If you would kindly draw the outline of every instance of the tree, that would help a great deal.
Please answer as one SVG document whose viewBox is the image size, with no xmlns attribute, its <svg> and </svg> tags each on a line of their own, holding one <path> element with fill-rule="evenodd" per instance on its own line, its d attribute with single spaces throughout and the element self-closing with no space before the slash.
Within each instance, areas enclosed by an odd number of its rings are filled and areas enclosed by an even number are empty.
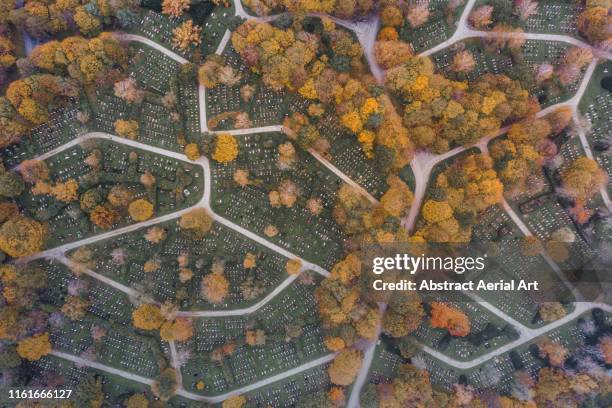
<svg viewBox="0 0 612 408">
<path fill-rule="evenodd" d="M 324 338 L 324 343 L 328 350 L 332 351 L 333 352 L 338 352 L 345 348 L 346 346 L 345 342 L 344 341 L 341 337 L 334 337 L 328 336 Z"/>
<path fill-rule="evenodd" d="M 440 328 L 447 329 L 452 336 L 463 337 L 467 336 L 470 331 L 470 323 L 468 317 L 460 310 L 440 302 L 433 302 L 431 305 L 431 310 L 430 325 L 435 328 Z"/>
<path fill-rule="evenodd" d="M 18 342 L 17 349 L 19 356 L 29 361 L 34 361 L 38 360 L 52 351 L 50 342 L 49 341 L 49 334 L 45 332 L 45 333 L 35 335 L 24 339 Z"/>
<path fill-rule="evenodd" d="M 162 5 L 162 13 L 169 15 L 172 17 L 178 17 L 182 16 L 185 12 L 189 10 L 190 6 L 191 0 L 163 0 Z"/>
<path fill-rule="evenodd" d="M 140 393 L 139 393 L 131 395 L 125 402 L 124 400 L 125 406 L 127 408 L 148 408 L 149 404 L 149 402 L 145 395 Z"/>
<path fill-rule="evenodd" d="M 301 260 L 297 259 L 291 259 L 286 262 L 286 267 L 285 265 L 286 272 L 290 275 L 294 275 L 299 274 L 302 268 L 302 264 Z"/>
<path fill-rule="evenodd" d="M 477 29 L 484 29 L 492 23 L 493 6 L 489 5 L 484 5 L 475 9 L 470 13 L 469 17 L 469 21 L 472 26 Z"/>
<path fill-rule="evenodd" d="M 383 318 L 382 326 L 384 331 L 392 337 L 398 338 L 406 336 L 416 330 L 421 323 L 424 316 L 424 311 L 419 296 L 415 294 L 405 294 L 400 292 L 397 294 L 393 294 L 389 302 L 389 306 Z"/>
<path fill-rule="evenodd" d="M 44 181 L 38 181 L 32 189 L 32 194 L 48 194 L 53 196 L 57 200 L 67 203 L 78 200 L 78 191 L 79 185 L 77 181 L 71 178 L 64 182 L 57 182 L 52 186 Z"/>
<path fill-rule="evenodd" d="M 189 318 L 178 318 L 173 321 L 167 321 L 163 323 L 160 329 L 160 336 L 162 340 L 167 341 L 174 341 L 183 342 L 187 340 L 192 337 L 194 333 L 192 320 Z"/>
<path fill-rule="evenodd" d="M 127 138 L 131 140 L 137 140 L 139 133 L 139 123 L 134 120 L 127 120 L 119 119 L 114 122 L 114 127 L 115 131 L 119 136 Z"/>
<path fill-rule="evenodd" d="M 516 13 L 521 21 L 525 21 L 533 15 L 537 14 L 538 3 L 533 0 L 515 0 L 514 4 Z"/>
<path fill-rule="evenodd" d="M 398 27 L 403 24 L 403 16 L 401 10 L 397 7 L 393 5 L 387 5 L 381 10 L 380 15 L 381 23 L 385 26 L 389 26 Z"/>
<path fill-rule="evenodd" d="M 42 224 L 32 219 L 21 216 L 15 216 L 4 223 L 0 228 L 0 250 L 12 257 L 22 257 L 31 255 L 42 250 L 45 235 L 46 235 L 45 229 Z"/>
<path fill-rule="evenodd" d="M 562 367 L 568 355 L 568 350 L 562 345 L 558 343 L 555 343 L 548 338 L 544 338 L 537 343 L 538 348 L 540 356 L 545 359 L 548 359 L 549 363 L 554 367 Z"/>
<path fill-rule="evenodd" d="M 249 252 L 246 255 L 243 262 L 243 267 L 246 269 L 251 269 L 255 267 L 256 265 L 257 259 L 257 255 Z"/>
<path fill-rule="evenodd" d="M 222 272 L 218 273 L 213 272 L 203 277 L 201 285 L 201 294 L 204 299 L 213 304 L 221 304 L 229 294 L 229 283 Z"/>
<path fill-rule="evenodd" d="M 236 169 L 234 173 L 233 178 L 234 182 L 239 186 L 244 188 L 245 187 L 250 184 L 249 175 L 249 171 L 244 169 Z"/>
<path fill-rule="evenodd" d="M 187 50 L 191 46 L 199 46 L 201 43 L 201 27 L 194 25 L 192 20 L 187 20 L 179 26 L 173 30 L 173 34 L 172 43 L 173 47 L 177 48 L 181 50 Z"/>
<path fill-rule="evenodd" d="M 264 331 L 260 329 L 256 329 L 258 330 L 247 330 L 245 333 L 245 341 L 248 345 L 253 346 L 259 345 L 260 346 L 265 344 L 266 340 L 266 336 Z"/>
<path fill-rule="evenodd" d="M 342 387 L 333 387 L 329 390 L 328 395 L 329 399 L 335 407 L 340 407 L 345 406 L 346 402 L 344 391 Z"/>
<path fill-rule="evenodd" d="M 338 354 L 334 359 L 328 369 L 329 376 L 332 383 L 337 385 L 346 386 L 353 383 L 361 367 L 363 355 L 359 350 L 353 349 L 345 349 Z"/>
<path fill-rule="evenodd" d="M 201 156 L 198 145 L 195 143 L 190 143 L 185 146 L 184 152 L 188 159 L 194 161 L 200 158 Z"/>
<path fill-rule="evenodd" d="M 585 201 L 594 196 L 607 182 L 607 175 L 595 160 L 585 157 L 579 157 L 571 163 L 566 170 L 562 172 L 561 176 L 565 193 L 571 198 L 581 201 Z"/>
<path fill-rule="evenodd" d="M 107 196 L 108 201 L 113 207 L 118 208 L 125 208 L 129 206 L 133 199 L 133 193 L 126 185 L 120 184 L 112 186 Z"/>
<path fill-rule="evenodd" d="M 380 203 L 387 212 L 394 217 L 402 217 L 411 204 L 413 199 L 413 195 L 409 188 L 398 176 L 391 175 L 387 179 L 387 183 L 390 187 L 381 198 Z"/>
<path fill-rule="evenodd" d="M 544 322 L 549 323 L 559 319 L 566 315 L 566 311 L 562 304 L 558 302 L 542 302 L 539 307 L 539 312 L 540 316 Z"/>
<path fill-rule="evenodd" d="M 284 179 L 280 184 L 278 188 L 279 198 L 280 204 L 288 208 L 292 208 L 295 203 L 299 194 L 299 190 L 297 185 L 292 181 L 288 179 Z"/>
<path fill-rule="evenodd" d="M 77 296 L 68 296 L 64 304 L 61 309 L 62 313 L 66 316 L 73 321 L 80 320 L 86 315 L 87 309 L 90 305 L 89 302 Z"/>
<path fill-rule="evenodd" d="M 243 408 L 246 404 L 247 401 L 245 396 L 240 395 L 233 395 L 223 401 L 222 406 L 222 408 Z"/>
<path fill-rule="evenodd" d="M 146 199 L 141 198 L 134 201 L 129 204 L 128 211 L 133 220 L 139 222 L 144 221 L 152 217 L 154 212 L 154 208 L 153 204 Z"/>
<path fill-rule="evenodd" d="M 21 176 L 25 182 L 30 183 L 35 183 L 38 181 L 43 181 L 49 179 L 49 170 L 47 166 L 45 161 L 32 159 L 34 160 L 26 160 L 22 161 L 20 165 L 18 170 Z"/>
<path fill-rule="evenodd" d="M 159 227 L 152 227 L 148 229 L 147 230 L 144 236 L 145 240 L 148 242 L 155 244 L 162 242 L 166 237 L 168 232 L 164 229 Z"/>
<path fill-rule="evenodd" d="M 573 109 L 568 106 L 563 106 L 557 109 L 556 109 L 545 117 L 550 125 L 553 134 L 558 134 L 568 127 L 571 122 L 573 114 Z"/>
<path fill-rule="evenodd" d="M 422 211 L 422 215 L 424 219 L 430 222 L 435 223 L 451 218 L 453 215 L 453 210 L 447 201 L 442 201 L 428 200 L 424 203 Z"/>
<path fill-rule="evenodd" d="M 152 330 L 159 329 L 164 321 L 159 307 L 153 304 L 145 303 L 135 309 L 132 314 L 134 327 L 144 330 Z"/>
<path fill-rule="evenodd" d="M 578 17 L 577 22 L 577 26 L 580 33 L 583 36 L 591 43 L 596 44 L 609 40 L 610 32 L 609 28 L 612 23 L 612 18 L 608 13 L 608 9 L 605 7 L 599 7 L 587 7 Z"/>
<path fill-rule="evenodd" d="M 600 338 L 600 340 L 598 344 L 599 349 L 602 353 L 603 359 L 606 364 L 612 364 L 612 336 L 608 335 Z"/>
<path fill-rule="evenodd" d="M 216 161 L 222 163 L 227 163 L 235 160 L 238 155 L 238 144 L 234 136 L 227 134 L 220 134 L 216 136 L 215 149 L 212 158 Z"/>
<path fill-rule="evenodd" d="M 398 40 L 380 40 L 375 43 L 374 53 L 376 60 L 383 68 L 388 69 L 405 63 L 413 54 L 412 50 L 409 44 Z"/>
<path fill-rule="evenodd" d="M 213 219 L 204 208 L 196 208 L 182 215 L 179 222 L 179 226 L 182 232 L 193 239 L 200 240 L 211 230 L 213 223 Z"/>
<path fill-rule="evenodd" d="M 476 64 L 473 54 L 466 50 L 464 50 L 457 53 L 453 58 L 451 65 L 451 69 L 456 72 L 465 73 L 471 72 L 475 68 Z"/>
<path fill-rule="evenodd" d="M 407 16 L 406 18 L 412 27 L 416 28 L 424 24 L 428 20 L 429 16 L 429 1 L 425 1 L 423 2 L 413 3 L 409 6 Z"/>
<path fill-rule="evenodd" d="M 155 382 L 151 385 L 151 389 L 152 393 L 162 401 L 166 401 L 172 397 L 176 392 L 178 386 L 175 369 L 170 368 L 165 368 L 155 380 Z"/>
<path fill-rule="evenodd" d="M 90 221 L 95 225 L 103 229 L 109 229 L 118 221 L 120 217 L 117 211 L 111 208 L 107 205 L 97 205 L 90 213 Z"/>
<path fill-rule="evenodd" d="M 135 79 L 131 77 L 126 78 L 114 84 L 114 95 L 130 103 L 139 103 L 143 101 L 144 95 L 144 91 L 140 90 Z"/>
<path fill-rule="evenodd" d="M 0 171 L 0 196 L 7 198 L 12 198 L 17 196 L 21 194 L 25 186 L 23 181 L 21 177 L 17 174 L 13 172 L 4 170 Z"/>
</svg>

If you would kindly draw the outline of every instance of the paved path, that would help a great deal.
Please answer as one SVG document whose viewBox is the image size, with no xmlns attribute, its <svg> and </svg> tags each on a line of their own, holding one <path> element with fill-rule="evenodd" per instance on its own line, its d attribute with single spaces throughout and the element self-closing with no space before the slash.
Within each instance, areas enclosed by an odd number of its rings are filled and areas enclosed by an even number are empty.
<svg viewBox="0 0 612 408">
<path fill-rule="evenodd" d="M 344 173 L 313 149 L 308 149 L 309 153 L 322 164 L 337 176 L 344 182 L 349 185 L 354 189 L 358 191 L 368 199 L 372 203 L 377 204 L 378 200 L 374 197 L 364 188 L 354 181 Z"/>
<path fill-rule="evenodd" d="M 70 354 L 55 350 L 50 352 L 51 355 L 70 361 L 78 365 L 94 368 L 120 377 L 151 386 L 154 382 L 154 380 L 131 373 L 109 366 L 86 359 Z"/>
<path fill-rule="evenodd" d="M 375 352 L 382 330 L 382 320 L 388 304 L 379 303 L 379 321 L 377 327 L 375 340 L 370 342 L 365 350 L 361 366 L 352 388 L 347 405 L 347 408 L 354 408 L 359 407 L 359 400 L 362 389 L 368 377 L 369 372 L 374 356 Z"/>
<path fill-rule="evenodd" d="M 462 361 L 454 359 L 430 347 L 423 345 L 423 350 L 434 357 L 455 368 L 464 370 L 473 368 L 481 364 L 505 353 L 540 336 L 544 335 L 557 328 L 571 321 L 586 312 L 595 308 L 600 308 L 609 313 L 612 312 L 612 307 L 606 304 L 583 302 L 575 303 L 575 309 L 570 313 L 558 320 L 540 328 L 531 330 L 530 336 L 523 336 L 518 339 L 481 356 L 469 361 Z"/>
<path fill-rule="evenodd" d="M 189 399 L 211 403 L 219 403 L 234 395 L 240 395 L 257 389 L 300 373 L 307 370 L 326 364 L 335 358 L 335 354 L 329 354 L 281 373 L 253 383 L 230 392 L 210 397 L 200 395 L 188 392 L 181 385 L 176 394 Z M 89 367 L 133 381 L 150 386 L 154 384 L 154 379 L 144 377 L 122 370 L 113 367 L 60 351 L 54 350 L 50 354 L 56 357 L 70 361 L 81 366 Z M 182 378 L 177 378 L 182 385 Z"/>
</svg>

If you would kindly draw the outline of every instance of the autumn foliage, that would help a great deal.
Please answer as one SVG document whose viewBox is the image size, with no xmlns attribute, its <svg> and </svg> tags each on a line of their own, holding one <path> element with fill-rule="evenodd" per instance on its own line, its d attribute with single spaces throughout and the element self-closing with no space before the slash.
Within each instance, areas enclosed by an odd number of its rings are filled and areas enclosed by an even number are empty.
<svg viewBox="0 0 612 408">
<path fill-rule="evenodd" d="M 431 305 L 431 310 L 430 325 L 434 328 L 440 328 L 447 329 L 451 335 L 459 337 L 464 337 L 468 335 L 470 331 L 470 323 L 468 317 L 460 310 L 440 302 L 433 302 Z"/>
<path fill-rule="evenodd" d="M 140 222 L 140 221 L 144 221 L 152 217 L 154 212 L 154 207 L 152 203 L 145 199 L 137 199 L 129 204 L 128 211 L 133 220 Z"/>
<path fill-rule="evenodd" d="M 42 333 L 22 340 L 18 342 L 17 349 L 17 353 L 23 358 L 29 361 L 35 361 L 48 354 L 51 352 L 51 345 L 49 341 L 49 333 Z"/>
<path fill-rule="evenodd" d="M 351 349 L 346 349 L 339 353 L 328 368 L 330 379 L 333 384 L 345 386 L 353 383 L 361 367 L 363 355 L 359 350 Z"/>
<path fill-rule="evenodd" d="M 212 157 L 216 161 L 222 163 L 227 163 L 235 160 L 238 155 L 238 144 L 234 136 L 227 134 L 219 134 L 216 138 L 215 148 Z"/>
<path fill-rule="evenodd" d="M 22 257 L 30 255 L 41 250 L 43 246 L 45 234 L 45 229 L 42 224 L 32 219 L 21 216 L 16 216 L 3 223 L 0 229 L 0 250 L 12 257 Z"/>
<path fill-rule="evenodd" d="M 144 330 L 152 330 L 159 329 L 162 324 L 164 320 L 159 307 L 153 304 L 143 304 L 134 310 L 132 314 L 134 327 Z"/>
<path fill-rule="evenodd" d="M 201 239 L 206 235 L 213 225 L 213 220 L 206 210 L 203 208 L 196 208 L 182 215 L 179 221 L 179 227 L 181 228 L 182 232 L 194 239 Z"/>
</svg>

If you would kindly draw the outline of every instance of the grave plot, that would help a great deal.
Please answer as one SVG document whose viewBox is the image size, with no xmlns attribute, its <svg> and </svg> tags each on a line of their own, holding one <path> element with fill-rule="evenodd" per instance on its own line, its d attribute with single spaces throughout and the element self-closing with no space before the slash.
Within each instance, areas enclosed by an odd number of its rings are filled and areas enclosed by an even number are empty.
<svg viewBox="0 0 612 408">
<path fill-rule="evenodd" d="M 218 48 L 222 39 L 225 34 L 226 30 L 231 30 L 233 21 L 236 20 L 234 2 L 232 1 L 224 4 L 215 7 L 210 14 L 206 17 L 205 22 L 197 21 L 198 24 L 202 26 L 203 36 L 201 48 L 203 56 L 214 53 Z M 230 7 L 224 7 L 226 4 Z"/>
<path fill-rule="evenodd" d="M 246 394 L 247 399 L 257 406 L 292 407 L 300 401 L 308 400 L 312 394 L 320 392 L 326 392 L 329 388 L 331 384 L 327 370 L 329 364 L 325 364 L 320 366 L 309 369 L 293 376 L 288 377 L 260 388 Z"/>
<path fill-rule="evenodd" d="M 284 90 L 277 92 L 266 86 L 257 75 L 253 74 L 229 43 L 222 55 L 225 59 L 225 64 L 230 66 L 235 70 L 236 74 L 241 76 L 241 80 L 234 86 L 219 84 L 212 88 L 206 88 L 206 100 L 207 118 L 210 130 L 225 130 L 237 128 L 234 118 L 236 113 L 247 113 L 250 123 L 247 127 L 251 128 L 275 125 L 281 125 L 288 112 L 293 112 L 295 108 L 306 109 L 307 103 L 303 98 L 289 94 Z M 252 94 L 248 99 L 242 93 L 246 87 L 254 87 Z M 301 106 L 296 106 L 296 100 L 301 100 Z"/>
<path fill-rule="evenodd" d="M 425 318 L 418 328 L 413 334 L 419 342 L 437 350 L 452 358 L 462 361 L 468 361 L 506 344 L 518 337 L 516 331 L 503 320 L 487 310 L 460 292 L 453 291 L 442 294 L 436 294 L 432 292 L 427 293 L 427 302 L 441 302 L 461 311 L 468 317 L 470 326 L 468 335 L 464 337 L 451 336 L 446 329 L 431 328 L 429 319 Z"/>
<path fill-rule="evenodd" d="M 192 206 L 199 201 L 203 192 L 203 174 L 200 167 L 172 158 L 162 156 L 102 139 L 93 139 L 81 146 L 74 146 L 45 160 L 50 176 L 44 184 L 26 192 L 20 198 L 20 205 L 36 219 L 46 222 L 49 228 L 48 247 L 81 239 L 113 229 Z M 144 211 L 133 217 L 128 214 L 129 204 L 141 199 L 139 209 Z M 77 191 L 72 191 L 71 186 L 75 186 Z"/>
<path fill-rule="evenodd" d="M 212 182 L 212 195 L 211 204 L 215 212 L 287 249 L 292 252 L 324 267 L 331 267 L 342 254 L 343 236 L 331 213 L 336 201 L 336 193 L 341 181 L 308 153 L 296 148 L 295 160 L 291 166 L 284 170 L 279 167 L 279 146 L 289 140 L 278 132 L 237 136 L 239 153 L 237 159 L 227 164 L 211 162 Z M 269 194 L 280 190 L 286 191 L 290 194 L 284 204 L 271 203 Z M 233 180 L 237 170 L 247 170 L 250 182 L 242 188 Z M 307 202 L 312 199 L 317 200 L 317 208 L 309 207 Z"/>
<path fill-rule="evenodd" d="M 61 312 L 56 312 L 56 316 L 50 319 L 50 339 L 53 349 L 149 378 L 153 378 L 160 373 L 160 364 L 164 365 L 165 358 L 158 339 L 153 336 L 146 336 L 132 328 L 133 299 L 116 289 L 89 276 L 70 271 L 67 266 L 56 261 L 36 261 L 37 266 L 46 270 L 49 286 L 42 295 L 41 299 L 52 307 L 57 307 Z M 71 319 L 76 310 L 64 306 L 75 296 L 87 302 L 84 316 Z"/>
<path fill-rule="evenodd" d="M 521 81 L 522 85 L 527 88 L 529 94 L 537 96 L 543 108 L 566 101 L 574 95 L 584 74 L 584 69 L 578 79 L 573 83 L 566 86 L 547 87 L 545 82 L 541 86 L 535 83 L 533 74 L 538 64 L 549 62 L 554 65 L 559 63 L 564 55 L 571 46 L 565 43 L 554 41 L 526 40 L 520 51 L 522 62 L 518 64 L 507 49 L 497 52 L 487 51 L 480 39 L 469 39 L 460 43 L 473 55 L 476 63 L 475 69 L 466 74 L 458 74 L 451 71 L 451 64 L 455 53 L 448 48 L 443 49 L 432 55 L 433 61 L 439 70 L 451 78 L 464 79 L 471 81 L 475 80 L 485 74 L 504 74 L 513 79 Z"/>
<path fill-rule="evenodd" d="M 236 389 L 280 373 L 286 370 L 308 362 L 327 354 L 318 325 L 312 286 L 296 282 L 286 289 L 269 303 L 250 315 L 227 317 L 194 319 L 195 336 L 179 347 L 179 353 L 186 353 L 192 357 L 186 362 L 182 369 L 184 385 L 188 391 L 210 395 L 216 395 Z M 198 389 L 198 384 L 201 380 L 205 385 L 204 389 Z"/>
<path fill-rule="evenodd" d="M 523 234 L 500 206 L 496 205 L 490 208 L 482 214 L 473 231 L 473 241 L 481 245 L 485 251 L 492 259 L 483 274 L 488 282 L 494 282 L 499 280 L 524 279 L 528 281 L 538 279 L 556 282 L 560 285 L 553 272 L 543 258 L 538 256 L 532 257 L 523 255 L 520 249 L 520 243 L 523 238 Z M 516 320 L 529 327 L 537 327 L 543 324 L 542 320 L 538 318 L 538 296 L 531 293 L 511 292 L 498 291 L 493 293 L 479 291 L 478 295 Z"/>
<path fill-rule="evenodd" d="M 525 23 L 525 31 L 530 32 L 560 34 L 563 34 L 578 37 L 576 22 L 577 18 L 584 9 L 582 4 L 568 0 L 542 0 L 538 2 L 537 13 L 531 16 Z"/>
<path fill-rule="evenodd" d="M 375 197 L 379 199 L 388 189 L 387 183 L 383 176 L 384 172 L 379 169 L 374 162 L 366 157 L 359 142 L 342 127 L 332 115 L 327 115 L 318 122 L 317 126 L 319 133 L 329 140 L 330 144 L 329 155 L 328 160 L 341 171 Z"/>
<path fill-rule="evenodd" d="M 452 15 L 448 14 L 446 8 L 449 2 L 448 0 L 434 0 L 429 2 L 429 18 L 423 25 L 413 28 L 406 18 L 404 24 L 398 31 L 401 40 L 411 44 L 416 53 L 419 53 L 434 47 L 450 38 L 456 29 L 456 24 L 461 15 L 463 8 L 463 4 L 454 11 Z"/>
<path fill-rule="evenodd" d="M 99 273 L 151 297 L 159 303 L 167 301 L 178 301 L 183 310 L 219 310 L 244 308 L 255 304 L 288 278 L 285 268 L 288 259 L 216 222 L 203 239 L 195 240 L 183 234 L 177 225 L 178 219 L 144 228 L 87 246 L 91 269 Z M 224 266 L 223 273 L 229 284 L 228 296 L 217 304 L 210 303 L 201 295 L 202 279 L 210 273 L 215 262 L 221 262 Z M 253 255 L 254 266 L 244 267 L 249 254 Z"/>
<path fill-rule="evenodd" d="M 129 67 L 129 75 L 136 80 L 142 89 L 149 90 L 159 94 L 165 94 L 170 91 L 170 81 L 176 77 L 180 64 L 176 61 L 161 52 L 141 43 L 131 43 L 132 56 Z"/>
<path fill-rule="evenodd" d="M 595 157 L 603 169 L 605 169 L 609 177 L 612 177 L 612 159 L 610 155 L 612 128 L 612 119 L 609 114 L 612 109 L 612 92 L 610 91 L 612 79 L 612 62 L 608 61 L 598 65 L 588 86 L 579 106 L 579 110 L 590 123 L 591 130 L 585 134 Z M 608 183 L 608 194 L 612 196 L 612 184 Z"/>
<path fill-rule="evenodd" d="M 514 383 L 514 375 L 519 370 L 523 370 L 533 378 L 537 378 L 538 371 L 549 364 L 539 354 L 537 343 L 547 338 L 554 343 L 561 345 L 571 352 L 575 352 L 585 355 L 590 347 L 585 347 L 588 338 L 589 343 L 596 342 L 598 334 L 605 326 L 610 324 L 610 315 L 600 311 L 587 311 L 577 318 L 539 337 L 528 339 L 519 346 L 493 357 L 487 361 L 472 368 L 466 369 L 458 369 L 432 356 L 424 351 L 418 351 L 416 356 L 410 359 L 410 363 L 429 372 L 429 377 L 432 384 L 448 391 L 452 390 L 455 384 L 460 383 L 474 387 L 477 393 L 494 388 L 500 393 L 511 393 Z M 401 358 L 397 349 L 383 341 L 376 349 L 368 380 L 370 384 L 388 383 L 392 381 L 398 366 L 407 361 Z M 361 395 L 367 388 L 363 387 Z"/>
<path fill-rule="evenodd" d="M 131 322 L 132 318 L 131 314 L 133 307 L 130 300 L 127 295 L 107 285 L 88 276 L 81 276 L 77 278 L 65 265 L 56 261 L 51 262 L 45 261 L 36 261 L 47 273 L 49 284 L 42 298 L 47 303 L 60 308 L 64 303 L 66 298 L 70 292 L 75 293 L 75 289 L 78 289 L 77 293 L 81 293 L 81 291 L 86 291 L 89 303 L 88 312 L 94 317 L 108 322 L 113 324 L 131 326 Z"/>
<path fill-rule="evenodd" d="M 85 127 L 78 121 L 77 116 L 80 110 L 78 103 L 73 103 L 64 108 L 51 113 L 49 121 L 33 129 L 30 134 L 22 138 L 19 143 L 13 144 L 3 149 L 0 153 L 0 157 L 7 168 L 12 168 L 25 160 L 32 159 L 40 155 L 53 150 L 70 141 L 75 139 L 80 133 L 85 131 Z"/>
<path fill-rule="evenodd" d="M 398 354 L 398 350 L 391 349 L 390 344 L 388 341 L 383 340 L 376 348 L 368 376 L 368 384 L 376 384 L 387 383 L 391 381 L 399 366 L 404 363 L 404 359 Z M 362 396 L 367 385 L 362 388 Z"/>
<path fill-rule="evenodd" d="M 172 44 L 173 30 L 182 24 L 186 20 L 188 19 L 188 15 L 183 16 L 180 18 L 172 19 L 162 14 L 150 10 L 143 14 L 141 22 L 135 26 L 134 34 L 139 34 L 155 42 L 181 56 L 189 60 L 193 57 L 194 51 L 193 46 L 186 50 L 181 50 L 174 48 Z"/>
<path fill-rule="evenodd" d="M 111 134 L 117 134 L 117 120 L 137 122 L 138 126 L 133 139 L 145 144 L 177 152 L 183 152 L 185 144 L 189 141 L 197 141 L 200 135 L 198 92 L 196 83 L 183 83 L 178 78 L 179 63 L 160 52 L 140 43 L 130 44 L 132 55 L 128 76 L 135 81 L 137 88 L 143 92 L 142 98 L 133 102 L 129 102 L 117 96 L 113 89 L 99 90 L 94 107 L 94 126 L 97 130 Z"/>
</svg>

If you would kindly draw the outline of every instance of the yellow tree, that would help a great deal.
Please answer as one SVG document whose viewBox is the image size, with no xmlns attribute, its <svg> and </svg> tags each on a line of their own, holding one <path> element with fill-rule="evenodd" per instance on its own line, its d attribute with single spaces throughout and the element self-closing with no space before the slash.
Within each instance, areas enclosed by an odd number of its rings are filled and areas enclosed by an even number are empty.
<svg viewBox="0 0 612 408">
<path fill-rule="evenodd" d="M 114 124 L 115 132 L 120 136 L 125 137 L 131 140 L 137 139 L 139 134 L 139 123 L 133 120 L 129 120 L 117 119 Z"/>
<path fill-rule="evenodd" d="M 169 15 L 173 17 L 178 17 L 182 16 L 185 12 L 189 10 L 191 0 L 163 0 L 162 7 L 162 13 Z"/>
<path fill-rule="evenodd" d="M 229 294 L 229 283 L 225 276 L 224 276 L 222 267 L 217 268 L 213 265 L 213 272 L 207 275 L 202 278 L 201 289 L 202 297 L 212 304 L 221 304 Z"/>
<path fill-rule="evenodd" d="M 42 333 L 22 340 L 18 342 L 17 349 L 17 353 L 23 358 L 29 361 L 35 361 L 48 354 L 51 352 L 51 345 L 49 341 L 49 333 Z"/>
<path fill-rule="evenodd" d="M 135 309 L 132 314 L 134 327 L 145 330 L 154 330 L 159 328 L 163 324 L 164 320 L 159 307 L 153 304 L 143 304 Z"/>
<path fill-rule="evenodd" d="M 154 212 L 154 207 L 152 203 L 145 199 L 141 198 L 130 203 L 128 209 L 129 214 L 135 221 L 139 222 L 144 221 L 152 217 Z"/>
<path fill-rule="evenodd" d="M 185 50 L 192 46 L 199 46 L 201 43 L 201 27 L 194 25 L 192 20 L 187 20 L 182 24 L 178 27 L 173 30 L 172 46 L 181 50 Z"/>
<path fill-rule="evenodd" d="M 179 226 L 184 233 L 194 239 L 202 239 L 210 230 L 213 224 L 213 220 L 206 210 L 203 208 L 196 208 L 182 215 L 179 222 Z"/>
<path fill-rule="evenodd" d="M 353 349 L 345 349 L 339 353 L 328 368 L 330 379 L 333 384 L 345 386 L 350 385 L 355 379 L 361 366 L 363 355 L 359 350 Z"/>
<path fill-rule="evenodd" d="M 42 249 L 45 235 L 45 229 L 42 224 L 32 219 L 20 216 L 16 216 L 5 222 L 0 228 L 0 250 L 12 257 L 21 257 L 30 255 Z"/>
<path fill-rule="evenodd" d="M 216 138 L 215 149 L 212 158 L 216 161 L 222 163 L 227 163 L 235 160 L 238 155 L 238 144 L 234 136 L 227 134 L 219 134 Z"/>
</svg>

